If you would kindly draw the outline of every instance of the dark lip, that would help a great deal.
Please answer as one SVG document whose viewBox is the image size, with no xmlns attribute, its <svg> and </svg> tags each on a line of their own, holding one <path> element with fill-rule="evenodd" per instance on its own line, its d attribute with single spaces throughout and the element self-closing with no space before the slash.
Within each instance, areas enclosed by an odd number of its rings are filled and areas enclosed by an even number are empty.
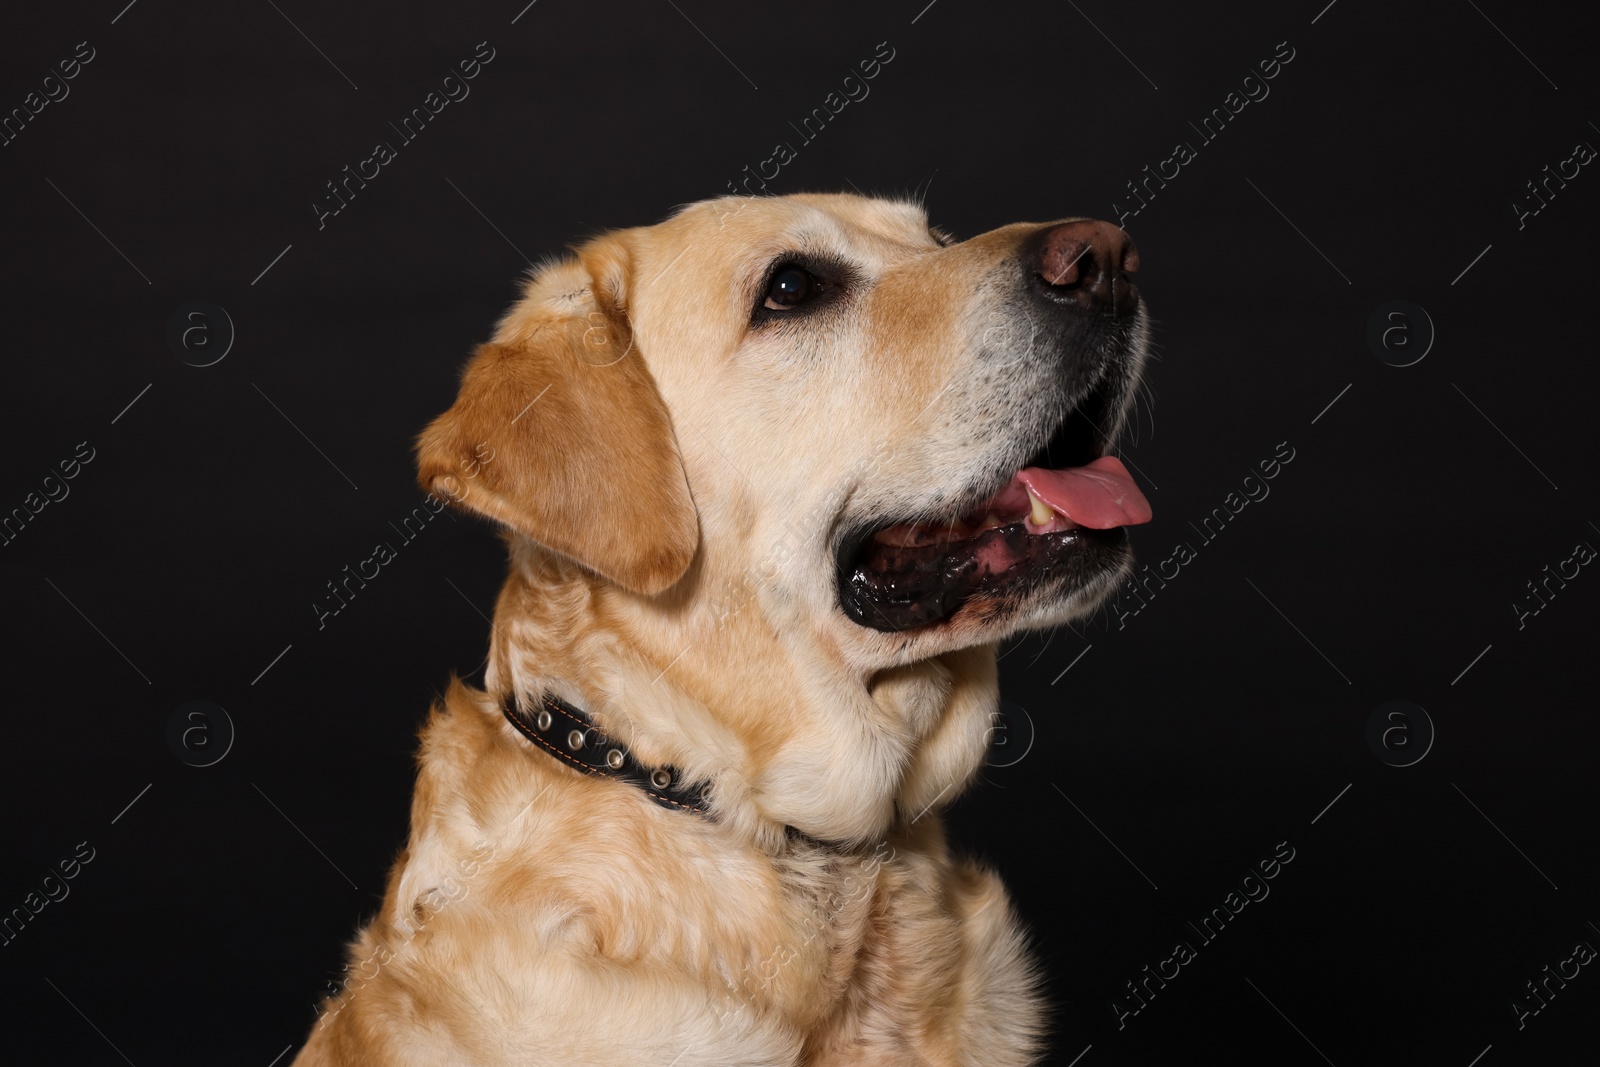
<svg viewBox="0 0 1600 1067">
<path fill-rule="evenodd" d="M 975 601 L 1018 601 L 1053 580 L 1074 591 L 1089 586 L 1093 580 L 1115 571 L 1130 555 L 1125 527 L 1102 530 L 1083 528 L 1048 534 L 1028 534 L 1021 523 L 991 529 L 941 556 L 941 574 L 954 573 L 959 577 L 921 595 L 898 599 L 872 598 L 866 571 L 842 561 L 856 557 L 841 555 L 836 585 L 841 611 L 856 624 L 881 632 L 894 633 L 943 625 Z M 975 555 L 987 543 L 1002 539 L 1024 546 L 1025 562 L 1002 573 L 976 578 L 960 574 L 962 567 L 976 568 Z M 863 546 L 873 533 L 869 529 L 855 544 Z"/>
<path fill-rule="evenodd" d="M 1074 573 L 1061 580 L 1075 589 L 1087 586 L 1098 575 L 1126 561 L 1130 553 L 1126 529 L 1092 530 L 1087 528 L 1027 537 L 1042 543 L 1022 553 L 1031 561 L 1003 581 L 938 591 L 942 610 L 922 621 L 901 624 L 901 620 L 885 620 L 876 608 L 856 594 L 870 584 L 865 562 L 875 533 L 901 523 L 935 520 L 939 515 L 865 516 L 848 524 L 839 534 L 834 552 L 835 593 L 842 611 L 858 625 L 891 633 L 934 625 L 957 614 L 968 601 L 987 596 L 1020 597 L 1056 576 L 1064 568 Z M 1058 469 L 1082 466 L 1106 454 L 1129 383 L 1118 369 L 1120 358 L 1093 368 L 1093 385 L 1063 414 L 1042 446 L 1010 466 L 1002 464 L 982 483 L 969 486 L 946 508 L 952 517 L 967 513 L 1003 488 L 1017 471 L 1031 467 Z M 1026 530 L 1020 523 L 993 529 L 967 541 L 950 556 L 973 555 L 986 539 L 1003 531 Z M 1094 328 L 1121 331 L 1133 328 L 1134 315 L 1116 318 L 1106 314 Z M 1033 549 L 1059 543 L 1059 558 L 1038 560 Z M 1097 350 L 1104 338 L 1087 345 Z"/>
</svg>

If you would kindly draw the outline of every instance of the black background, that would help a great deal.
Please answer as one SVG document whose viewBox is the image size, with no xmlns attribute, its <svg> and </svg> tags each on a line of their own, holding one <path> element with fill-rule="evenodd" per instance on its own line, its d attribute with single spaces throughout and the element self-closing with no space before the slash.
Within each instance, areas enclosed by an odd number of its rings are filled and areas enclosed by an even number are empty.
<svg viewBox="0 0 1600 1067">
<path fill-rule="evenodd" d="M 1520 1030 L 1509 1003 L 1583 939 L 1600 947 L 1592 620 L 1600 583 L 1587 567 L 1519 629 L 1512 601 L 1583 542 L 1597 545 L 1591 254 L 1600 184 L 1587 167 L 1519 229 L 1513 200 L 1582 141 L 1599 144 L 1591 39 L 1567 8 L 1505 3 L 971 4 L 519 3 L 313 5 L 297 0 L 222 5 L 112 2 L 11 8 L 0 42 L 0 107 L 12 109 L 85 39 L 96 56 L 0 155 L 6 235 L 1 510 L 9 515 L 85 440 L 96 458 L 0 552 L 9 712 L 0 767 L 6 913 L 84 840 L 96 858 L 0 952 L 6 1043 L 30 1062 L 267 1064 L 303 1041 L 347 937 L 374 908 L 406 830 L 415 730 L 451 672 L 479 668 L 504 551 L 483 523 L 441 516 L 321 631 L 310 603 L 417 504 L 410 443 L 453 396 L 458 368 L 511 298 L 520 271 L 574 239 L 720 193 L 886 40 L 895 58 L 769 188 L 924 194 L 933 222 L 964 236 L 1020 219 L 1113 215 L 1126 190 L 1285 40 L 1296 58 L 1127 225 L 1144 252 L 1141 286 L 1159 325 L 1149 404 L 1125 449 L 1156 510 L 1134 546 L 1152 564 L 1188 540 L 1199 553 L 1141 612 L 1009 643 L 1001 665 L 1004 697 L 1019 707 L 986 782 L 952 811 L 955 838 L 1003 872 L 1039 945 L 1057 1012 L 1052 1063 L 1593 1063 L 1600 974 L 1588 966 Z M 1120 1029 L 1113 1001 L 1284 840 L 1296 857 L 1214 942 Z M 311 203 L 484 40 L 496 58 L 322 230 Z M 224 706 L 238 736 L 215 766 L 187 767 L 166 743 L 168 716 L 192 698 Z M 1373 709 L 1399 698 L 1426 708 L 1437 737 L 1420 763 L 1387 766 L 1365 740 Z M 1425 307 L 1438 336 L 1420 364 L 1391 367 L 1366 342 L 1374 309 L 1399 298 Z M 220 363 L 188 367 L 166 337 L 173 311 L 195 298 L 225 307 L 238 335 Z M 1296 458 L 1209 544 L 1191 529 L 1283 441 Z"/>
</svg>

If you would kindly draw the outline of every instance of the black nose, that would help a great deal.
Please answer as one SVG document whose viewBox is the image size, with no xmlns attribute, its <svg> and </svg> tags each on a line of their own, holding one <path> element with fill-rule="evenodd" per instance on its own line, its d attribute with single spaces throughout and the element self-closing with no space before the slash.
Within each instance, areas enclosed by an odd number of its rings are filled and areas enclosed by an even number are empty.
<svg viewBox="0 0 1600 1067">
<path fill-rule="evenodd" d="M 1110 223 L 1098 220 L 1080 220 L 1053 226 L 1034 236 L 1030 267 L 1036 289 L 1053 301 L 1075 305 L 1092 313 L 1130 314 L 1136 307 L 1140 296 L 1130 277 L 1139 268 L 1139 255 L 1135 244 L 1125 231 Z"/>
</svg>

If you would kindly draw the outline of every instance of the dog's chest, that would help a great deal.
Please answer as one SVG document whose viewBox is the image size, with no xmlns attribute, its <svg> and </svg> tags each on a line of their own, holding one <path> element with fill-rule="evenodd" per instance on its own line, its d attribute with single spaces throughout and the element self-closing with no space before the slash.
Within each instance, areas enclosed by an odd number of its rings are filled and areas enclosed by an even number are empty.
<svg viewBox="0 0 1600 1067">
<path fill-rule="evenodd" d="M 871 956 L 884 936 L 883 887 L 893 879 L 890 865 L 895 862 L 892 850 L 884 846 L 866 853 L 832 854 L 819 850 L 780 860 L 775 866 L 778 876 L 767 915 L 748 907 L 751 901 L 729 901 L 734 912 L 745 910 L 748 936 L 728 942 L 716 967 L 729 1008 L 754 1007 L 776 1010 L 801 1026 L 816 1022 L 820 1009 L 835 1002 L 858 975 L 864 958 Z"/>
</svg>

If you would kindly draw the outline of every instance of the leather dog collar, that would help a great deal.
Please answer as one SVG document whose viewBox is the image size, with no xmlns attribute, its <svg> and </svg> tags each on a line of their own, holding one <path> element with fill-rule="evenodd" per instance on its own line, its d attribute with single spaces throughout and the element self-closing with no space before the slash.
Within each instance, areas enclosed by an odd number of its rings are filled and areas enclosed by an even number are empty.
<svg viewBox="0 0 1600 1067">
<path fill-rule="evenodd" d="M 509 723 L 537 747 L 573 767 L 591 775 L 615 779 L 637 787 L 661 806 L 711 817 L 708 799 L 710 782 L 684 783 L 681 773 L 671 766 L 650 767 L 637 760 L 625 745 L 605 735 L 585 712 L 550 694 L 539 694 L 540 710 L 530 713 L 519 706 L 515 694 L 507 694 L 502 701 L 502 711 Z"/>
<path fill-rule="evenodd" d="M 550 694 L 540 693 L 540 710 L 531 713 L 521 708 L 514 694 L 507 694 L 500 703 L 504 715 L 514 728 L 541 750 L 583 772 L 624 782 L 638 788 L 661 807 L 698 814 L 712 820 L 709 802 L 711 782 L 685 783 L 679 770 L 670 766 L 650 767 L 637 760 L 624 745 L 601 732 L 586 712 Z M 784 833 L 790 843 L 837 852 L 859 851 L 860 846 L 822 840 L 788 824 Z"/>
</svg>

